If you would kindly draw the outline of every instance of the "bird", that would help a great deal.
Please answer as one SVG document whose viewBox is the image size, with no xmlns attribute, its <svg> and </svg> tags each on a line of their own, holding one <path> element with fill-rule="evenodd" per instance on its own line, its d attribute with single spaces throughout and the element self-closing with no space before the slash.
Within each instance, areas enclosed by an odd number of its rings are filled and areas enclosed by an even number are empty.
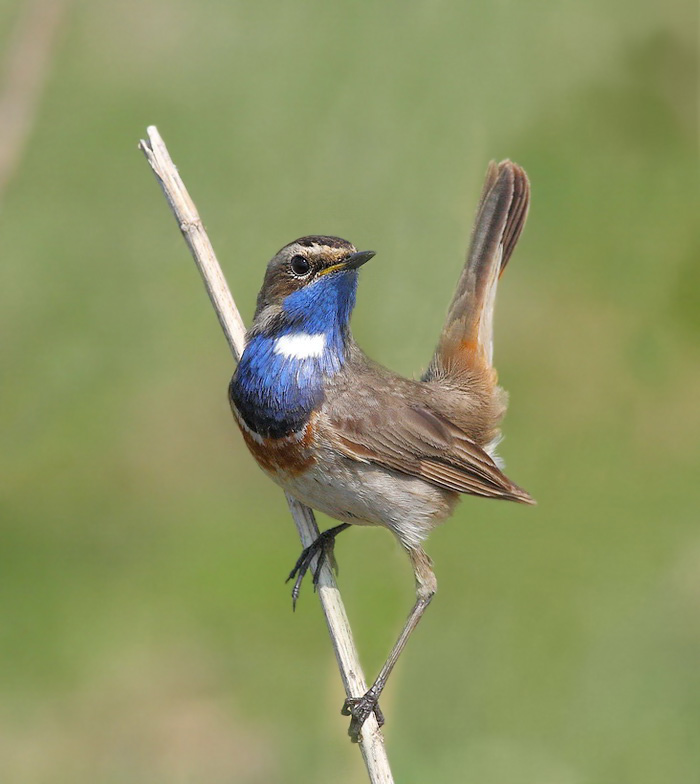
<svg viewBox="0 0 700 784">
<path fill-rule="evenodd" d="M 268 263 L 244 350 L 229 385 L 229 401 L 246 445 L 263 471 L 295 499 L 339 521 L 303 551 L 288 578 L 295 579 L 292 595 L 295 605 L 303 578 L 318 555 L 312 579 L 316 583 L 324 557 L 335 567 L 333 548 L 336 535 L 353 526 L 383 526 L 392 532 L 409 557 L 415 578 L 416 599 L 403 628 L 373 684 L 363 696 L 345 700 L 341 712 L 350 718 L 349 735 L 357 742 L 366 718 L 374 711 L 381 726 L 385 722 L 377 701 L 408 639 L 436 592 L 437 582 L 431 559 L 422 547 L 427 535 L 452 514 L 462 494 L 534 504 L 532 496 L 506 476 L 496 449 L 507 401 L 493 366 L 493 318 L 497 287 L 527 219 L 531 188 L 525 170 L 509 160 L 489 163 L 475 219 L 468 254 L 432 358 L 420 379 L 403 378 L 370 359 L 355 342 L 350 327 L 360 268 L 376 255 L 373 251 L 358 251 L 351 242 L 334 236 L 308 235 L 287 244 Z"/>
</svg>

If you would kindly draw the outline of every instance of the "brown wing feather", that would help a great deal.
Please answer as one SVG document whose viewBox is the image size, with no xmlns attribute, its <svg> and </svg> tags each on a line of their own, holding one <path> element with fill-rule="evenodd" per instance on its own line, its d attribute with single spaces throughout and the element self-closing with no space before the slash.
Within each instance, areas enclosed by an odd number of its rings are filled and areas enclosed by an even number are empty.
<svg viewBox="0 0 700 784">
<path fill-rule="evenodd" d="M 405 405 L 382 410 L 382 422 L 368 425 L 368 419 L 359 415 L 332 418 L 330 432 L 337 448 L 350 459 L 374 463 L 399 472 L 424 479 L 442 488 L 458 492 L 525 503 L 535 503 L 528 493 L 510 481 L 500 470 L 488 454 L 476 444 L 462 431 L 442 416 L 423 407 Z"/>
</svg>

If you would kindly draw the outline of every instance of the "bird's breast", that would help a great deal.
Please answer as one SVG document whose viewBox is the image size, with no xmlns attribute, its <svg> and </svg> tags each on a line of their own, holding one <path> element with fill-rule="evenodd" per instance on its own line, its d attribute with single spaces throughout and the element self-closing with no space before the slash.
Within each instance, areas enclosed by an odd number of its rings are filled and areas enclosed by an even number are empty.
<svg viewBox="0 0 700 784">
<path fill-rule="evenodd" d="M 307 421 L 300 430 L 278 438 L 261 436 L 249 427 L 234 406 L 235 417 L 247 446 L 261 468 L 276 481 L 284 485 L 286 481 L 304 474 L 316 464 L 314 445 L 316 414 L 311 414 Z"/>
<path fill-rule="evenodd" d="M 323 404 L 325 379 L 337 372 L 342 363 L 342 355 L 323 333 L 307 333 L 299 331 L 275 336 L 255 336 L 250 341 L 233 376 L 229 390 L 230 399 L 239 417 L 254 434 L 275 439 L 299 434 L 308 422 L 311 414 Z"/>
<path fill-rule="evenodd" d="M 249 342 L 229 386 L 230 402 L 246 443 L 259 465 L 277 481 L 283 482 L 284 478 L 299 475 L 315 463 L 314 442 L 316 432 L 316 418 L 325 401 L 325 381 L 339 371 L 344 361 L 344 344 L 334 333 L 297 330 L 272 336 L 256 335 Z"/>
</svg>

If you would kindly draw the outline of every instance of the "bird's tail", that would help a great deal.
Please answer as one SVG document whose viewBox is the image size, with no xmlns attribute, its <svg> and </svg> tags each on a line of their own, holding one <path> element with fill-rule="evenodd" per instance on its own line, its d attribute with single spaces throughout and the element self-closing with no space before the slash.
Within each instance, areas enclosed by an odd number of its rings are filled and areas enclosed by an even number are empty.
<svg viewBox="0 0 700 784">
<path fill-rule="evenodd" d="M 465 266 L 458 283 L 434 357 L 424 379 L 428 380 L 456 375 L 488 372 L 492 368 L 493 348 L 493 319 L 497 283 L 509 260 L 526 220 L 529 204 L 530 188 L 527 176 L 523 169 L 508 160 L 499 163 L 491 162 L 488 168 L 471 238 L 471 242 Z"/>
</svg>

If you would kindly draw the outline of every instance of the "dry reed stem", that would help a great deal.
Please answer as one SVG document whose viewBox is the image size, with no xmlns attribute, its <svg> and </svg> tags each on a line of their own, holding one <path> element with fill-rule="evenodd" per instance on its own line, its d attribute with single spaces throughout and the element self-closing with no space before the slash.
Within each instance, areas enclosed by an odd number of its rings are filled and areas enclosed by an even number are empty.
<svg viewBox="0 0 700 784">
<path fill-rule="evenodd" d="M 33 0 L 23 4 L 20 14 L 7 45 L 0 70 L 0 200 L 4 194 L 13 175 L 18 168 L 34 124 L 43 90 L 51 72 L 52 57 L 60 28 L 69 4 L 67 0 Z"/>
<path fill-rule="evenodd" d="M 202 277 L 211 301 L 235 359 L 240 359 L 245 343 L 245 328 L 196 208 L 155 126 L 147 128 L 148 141 L 141 140 L 139 147 L 144 153 L 167 199 Z M 345 609 L 331 569 L 325 562 L 320 573 L 318 592 L 347 697 L 363 696 L 367 687 Z M 383 737 L 375 717 L 372 713 L 363 726 L 359 743 L 371 784 L 394 784 L 384 745 Z M 286 494 L 289 507 L 304 547 L 312 543 L 319 533 L 312 510 Z"/>
</svg>

